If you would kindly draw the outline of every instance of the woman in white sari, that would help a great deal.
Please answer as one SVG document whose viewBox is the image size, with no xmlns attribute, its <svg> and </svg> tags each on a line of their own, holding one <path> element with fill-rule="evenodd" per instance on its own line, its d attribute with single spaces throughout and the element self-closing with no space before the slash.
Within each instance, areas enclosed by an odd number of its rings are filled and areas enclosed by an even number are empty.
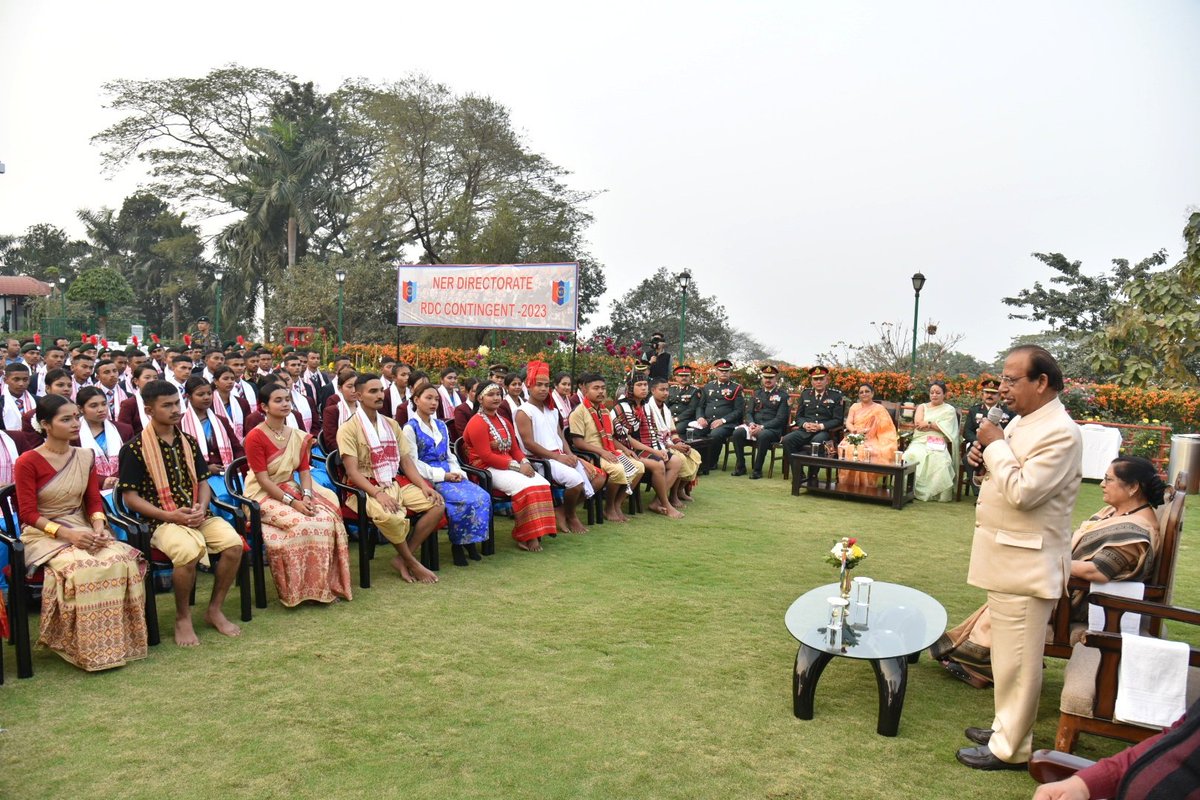
<svg viewBox="0 0 1200 800">
<path fill-rule="evenodd" d="M 946 386 L 943 381 L 934 381 L 929 388 L 930 401 L 918 407 L 915 418 L 915 431 L 912 441 L 904 453 L 905 461 L 917 464 L 914 493 L 917 500 L 947 502 L 953 501 L 956 466 L 959 462 L 959 428 L 957 408 L 945 402 Z"/>
</svg>

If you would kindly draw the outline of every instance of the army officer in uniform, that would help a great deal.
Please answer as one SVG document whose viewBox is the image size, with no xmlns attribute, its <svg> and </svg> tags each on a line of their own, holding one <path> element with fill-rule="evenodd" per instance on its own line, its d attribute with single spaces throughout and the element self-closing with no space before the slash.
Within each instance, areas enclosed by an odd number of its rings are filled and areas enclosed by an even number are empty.
<svg viewBox="0 0 1200 800">
<path fill-rule="evenodd" d="M 999 390 L 999 379 L 988 378 L 980 381 L 980 388 L 982 392 L 982 401 L 970 407 L 967 413 L 963 429 L 963 442 L 962 446 L 963 454 L 962 462 L 965 466 L 967 462 L 966 454 L 977 439 L 980 423 L 987 418 L 992 408 L 1000 404 L 1002 416 L 999 427 L 1005 428 L 1014 415 L 1000 403 Z"/>
<path fill-rule="evenodd" d="M 779 369 L 772 365 L 765 365 L 761 371 L 762 387 L 751 397 L 747 399 L 743 425 L 738 425 L 731 436 L 737 463 L 732 475 L 736 477 L 746 474 L 744 447 L 748 439 L 754 442 L 754 453 L 750 478 L 759 480 L 762 476 L 762 465 L 772 446 L 781 439 L 787 427 L 790 411 L 788 393 L 778 386 Z"/>
<path fill-rule="evenodd" d="M 686 365 L 681 365 L 675 368 L 674 373 L 677 382 L 670 387 L 667 405 L 671 412 L 674 420 L 677 434 L 687 440 L 686 429 L 689 423 L 698 418 L 702 399 L 702 393 L 699 387 L 692 385 L 693 368 Z"/>
<path fill-rule="evenodd" d="M 705 452 L 704 469 L 710 470 L 715 466 L 722 447 L 743 419 L 745 397 L 741 385 L 731 379 L 732 362 L 726 358 L 715 361 L 716 380 L 708 382 L 702 390 L 701 408 L 697 420 L 701 428 L 708 431 L 708 446 Z"/>
<path fill-rule="evenodd" d="M 787 434 L 782 440 L 786 458 L 797 453 L 807 453 L 810 445 L 828 441 L 836 429 L 843 427 L 844 413 L 843 392 L 829 386 L 829 370 L 820 364 L 809 369 L 810 387 L 801 392 L 796 415 L 798 429 Z M 811 480 L 817 474 L 815 469 L 808 474 Z"/>
</svg>

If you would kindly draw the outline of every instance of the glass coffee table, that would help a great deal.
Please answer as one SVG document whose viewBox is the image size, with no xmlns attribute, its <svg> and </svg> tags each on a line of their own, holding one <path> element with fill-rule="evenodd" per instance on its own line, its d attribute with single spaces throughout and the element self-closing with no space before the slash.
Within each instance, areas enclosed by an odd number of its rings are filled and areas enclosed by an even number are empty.
<svg viewBox="0 0 1200 800">
<path fill-rule="evenodd" d="M 830 584 L 811 590 L 796 600 L 787 610 L 784 620 L 788 630 L 800 643 L 793 678 L 794 715 L 799 719 L 812 720 L 816 686 L 826 665 L 836 656 L 870 661 L 876 676 L 879 700 L 877 732 L 885 736 L 897 735 L 906 689 L 908 666 L 945 631 L 948 614 L 939 602 L 921 591 L 898 584 L 873 582 L 868 605 L 855 605 L 853 591 L 843 624 L 835 627 L 830 625 L 831 609 L 829 598 L 839 597 L 838 584 Z"/>
</svg>

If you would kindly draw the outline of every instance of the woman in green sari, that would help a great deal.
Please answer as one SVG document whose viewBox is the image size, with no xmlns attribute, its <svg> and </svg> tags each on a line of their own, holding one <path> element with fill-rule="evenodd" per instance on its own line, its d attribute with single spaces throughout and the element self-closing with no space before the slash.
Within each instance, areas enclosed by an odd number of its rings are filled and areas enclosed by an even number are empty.
<svg viewBox="0 0 1200 800">
<path fill-rule="evenodd" d="M 912 441 L 904 452 L 905 462 L 917 464 L 914 493 L 917 500 L 948 502 L 954 499 L 955 468 L 959 461 L 959 418 L 957 408 L 945 402 L 946 392 L 946 383 L 934 380 L 929 389 L 930 401 L 917 407 L 915 418 L 915 431 Z"/>
</svg>

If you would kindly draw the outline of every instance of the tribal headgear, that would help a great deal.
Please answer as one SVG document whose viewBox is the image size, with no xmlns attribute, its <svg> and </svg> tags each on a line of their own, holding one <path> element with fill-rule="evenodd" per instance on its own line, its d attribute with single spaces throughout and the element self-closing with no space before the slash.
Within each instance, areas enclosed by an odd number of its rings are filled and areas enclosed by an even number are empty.
<svg viewBox="0 0 1200 800">
<path fill-rule="evenodd" d="M 535 383 L 538 377 L 544 375 L 548 382 L 550 378 L 550 365 L 545 362 L 537 360 L 533 360 L 528 362 L 526 369 L 526 383 L 531 385 Z"/>
</svg>

